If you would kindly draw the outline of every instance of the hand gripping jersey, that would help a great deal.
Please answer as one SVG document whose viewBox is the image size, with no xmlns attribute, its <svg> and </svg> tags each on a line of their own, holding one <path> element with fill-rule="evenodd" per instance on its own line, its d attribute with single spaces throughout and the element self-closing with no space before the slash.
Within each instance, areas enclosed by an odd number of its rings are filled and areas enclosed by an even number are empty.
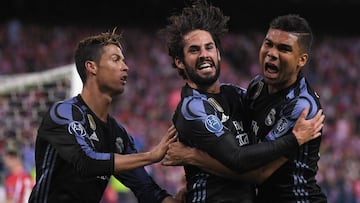
<svg viewBox="0 0 360 203">
<path fill-rule="evenodd" d="M 249 85 L 247 90 L 249 102 L 249 113 L 251 120 L 251 134 L 257 138 L 259 142 L 266 142 L 270 140 L 275 140 L 284 135 L 290 133 L 297 119 L 304 108 L 308 108 L 309 112 L 308 119 L 314 117 L 321 107 L 318 96 L 310 86 L 304 77 L 300 75 L 295 84 L 290 87 L 273 94 L 268 93 L 266 85 L 261 76 L 256 77 Z M 258 191 L 257 202 L 296 203 L 311 203 L 326 202 L 326 198 L 317 184 L 315 178 L 318 168 L 317 163 L 319 159 L 319 151 L 321 136 L 301 146 L 296 152 L 291 154 L 290 160 L 282 166 L 268 179 L 263 184 L 258 187 Z"/>
<path fill-rule="evenodd" d="M 55 103 L 50 110 L 45 116 L 38 130 L 35 153 L 36 163 L 36 184 L 33 190 L 29 201 L 30 203 L 61 202 L 78 202 L 97 203 L 99 202 L 108 183 L 110 176 L 113 175 L 133 191 L 139 202 L 161 202 L 168 194 L 166 191 L 161 189 L 146 172 L 144 168 L 140 168 L 119 174 L 114 174 L 114 153 L 126 154 L 137 153 L 132 137 L 128 135 L 125 129 L 113 118 L 109 116 L 106 123 L 102 122 L 88 107 L 84 102 L 79 94 L 78 96 L 66 101 Z"/>
<path fill-rule="evenodd" d="M 269 142 L 257 145 L 251 145 L 251 139 L 246 132 L 243 123 L 243 104 L 242 99 L 245 94 L 244 89 L 228 84 L 222 84 L 220 94 L 211 94 L 192 89 L 186 84 L 182 89 L 180 102 L 173 117 L 173 121 L 179 134 L 179 140 L 189 146 L 203 150 L 227 166 L 240 173 L 256 168 L 283 155 L 287 151 L 298 146 L 297 142 L 294 136 L 285 136 L 275 142 Z M 217 203 L 225 202 L 230 203 L 234 202 L 239 203 L 252 202 L 254 195 L 254 189 L 253 185 L 235 180 L 226 179 L 206 172 L 195 166 L 188 165 L 184 166 L 187 184 L 186 203 L 212 202 Z"/>
</svg>

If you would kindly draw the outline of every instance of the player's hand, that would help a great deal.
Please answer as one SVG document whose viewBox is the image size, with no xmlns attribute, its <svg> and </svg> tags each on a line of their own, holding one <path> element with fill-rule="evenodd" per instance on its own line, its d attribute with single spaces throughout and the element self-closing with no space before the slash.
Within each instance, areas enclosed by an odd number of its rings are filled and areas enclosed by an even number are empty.
<svg viewBox="0 0 360 203">
<path fill-rule="evenodd" d="M 167 166 L 175 166 L 186 165 L 186 158 L 184 158 L 192 153 L 192 148 L 187 146 L 186 146 L 180 142 L 174 142 L 169 145 L 169 148 L 166 153 L 164 160 L 162 161 L 162 165 Z"/>
<path fill-rule="evenodd" d="M 178 198 L 174 198 L 170 196 L 166 197 L 163 199 L 161 203 L 180 203 L 183 201 L 176 199 Z"/>
<path fill-rule="evenodd" d="M 312 119 L 306 120 L 306 118 L 309 112 L 309 109 L 305 108 L 302 112 L 300 116 L 296 122 L 294 127 L 292 131 L 293 133 L 296 137 L 299 144 L 300 145 L 301 145 L 307 142 L 320 136 L 321 134 L 321 129 L 322 129 L 324 125 L 325 115 L 323 115 L 323 110 L 321 109 L 318 111 L 316 115 Z"/>
<path fill-rule="evenodd" d="M 168 129 L 166 133 L 162 138 L 160 142 L 155 148 L 150 151 L 152 159 L 155 161 L 153 162 L 158 162 L 162 160 L 164 158 L 166 151 L 167 151 L 170 144 L 176 141 L 177 137 L 176 129 L 174 125 L 171 125 Z"/>
<path fill-rule="evenodd" d="M 181 202 L 185 202 L 185 199 L 186 187 L 183 187 L 176 193 L 175 198 L 175 199 Z"/>
</svg>

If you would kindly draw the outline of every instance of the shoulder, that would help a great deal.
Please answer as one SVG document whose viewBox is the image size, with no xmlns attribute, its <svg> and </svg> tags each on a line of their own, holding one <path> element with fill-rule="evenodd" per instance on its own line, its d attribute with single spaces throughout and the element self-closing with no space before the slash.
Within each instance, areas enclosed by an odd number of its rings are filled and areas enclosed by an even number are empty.
<svg viewBox="0 0 360 203">
<path fill-rule="evenodd" d="M 246 89 L 237 85 L 229 83 L 222 83 L 220 84 L 221 92 L 223 92 L 225 94 L 235 95 L 234 94 L 241 96 L 246 94 Z"/>
<path fill-rule="evenodd" d="M 306 108 L 309 109 L 309 113 L 308 118 L 311 118 L 316 115 L 317 111 L 321 108 L 318 95 L 317 95 L 309 85 L 305 79 L 306 78 L 302 78 L 298 81 L 298 85 L 288 93 L 287 97 L 289 100 L 287 107 L 290 108 L 294 109 L 294 113 L 298 115 L 300 115 L 302 111 Z"/>
<path fill-rule="evenodd" d="M 208 115 L 213 114 L 217 114 L 217 110 L 215 106 L 213 105 L 211 101 L 208 100 L 209 94 L 193 89 L 192 89 L 188 91 L 187 90 L 187 94 L 183 94 L 182 100 L 180 105 L 177 111 L 180 111 L 182 116 L 187 120 L 202 120 Z"/>
<path fill-rule="evenodd" d="M 211 109 L 213 109 L 212 106 L 207 99 L 208 98 L 198 95 L 192 95 L 194 96 L 189 96 L 184 98 L 183 101 L 181 108 L 181 111 L 186 114 L 191 115 L 194 117 L 198 117 L 204 114 Z"/>
<path fill-rule="evenodd" d="M 263 81 L 263 77 L 260 75 L 258 75 L 254 77 L 250 82 L 247 89 L 247 97 L 250 99 L 256 99 L 258 97 L 265 86 L 265 83 Z"/>
<path fill-rule="evenodd" d="M 248 86 L 248 90 L 250 87 L 250 89 L 257 86 L 258 84 L 263 82 L 263 77 L 261 75 L 257 75 L 252 79 L 251 80 Z"/>
<path fill-rule="evenodd" d="M 59 101 L 53 104 L 50 109 L 49 114 L 50 118 L 56 123 L 61 125 L 71 123 L 69 122 L 75 121 L 79 121 L 83 122 L 86 120 L 85 117 L 85 110 L 78 105 L 78 101 L 75 97 L 65 101 Z"/>
</svg>

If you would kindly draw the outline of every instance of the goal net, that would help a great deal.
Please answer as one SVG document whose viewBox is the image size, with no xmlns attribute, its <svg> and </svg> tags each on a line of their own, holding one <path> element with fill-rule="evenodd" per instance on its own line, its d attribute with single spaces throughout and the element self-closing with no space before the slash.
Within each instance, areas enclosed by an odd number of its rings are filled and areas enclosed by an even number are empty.
<svg viewBox="0 0 360 203">
<path fill-rule="evenodd" d="M 79 90 L 82 84 L 78 75 L 74 64 L 68 65 L 45 71 L 25 74 L 11 75 L 6 75 L 0 76 L 0 140 L 4 140 L 8 137 L 15 137 L 20 141 L 24 141 L 28 140 L 32 142 L 43 115 L 48 109 L 52 103 L 59 100 L 63 100 L 80 92 Z"/>
</svg>

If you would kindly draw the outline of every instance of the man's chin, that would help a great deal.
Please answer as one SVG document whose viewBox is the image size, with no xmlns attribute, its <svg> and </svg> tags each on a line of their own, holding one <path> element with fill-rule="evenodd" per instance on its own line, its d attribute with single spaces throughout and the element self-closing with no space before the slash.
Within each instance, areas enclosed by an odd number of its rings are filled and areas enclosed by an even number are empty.
<svg viewBox="0 0 360 203">
<path fill-rule="evenodd" d="M 269 77 L 265 77 L 264 75 L 263 79 L 264 77 L 264 82 L 267 84 L 271 85 L 276 83 L 276 78 Z"/>
</svg>

